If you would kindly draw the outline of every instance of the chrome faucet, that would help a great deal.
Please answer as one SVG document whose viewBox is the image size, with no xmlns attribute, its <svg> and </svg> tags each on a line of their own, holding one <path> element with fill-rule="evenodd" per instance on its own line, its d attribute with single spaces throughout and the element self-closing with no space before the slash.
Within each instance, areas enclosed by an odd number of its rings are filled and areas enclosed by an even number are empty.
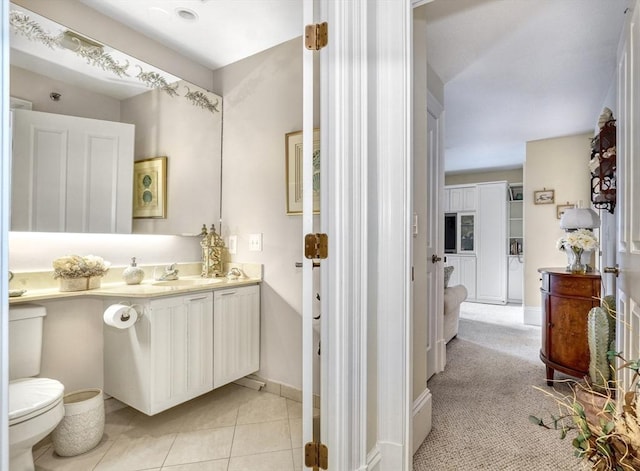
<svg viewBox="0 0 640 471">
<path fill-rule="evenodd" d="M 154 278 L 158 281 L 177 280 L 179 271 L 176 267 L 176 263 L 172 263 L 164 268 L 164 270 L 158 277 L 156 274 L 154 269 Z"/>
</svg>

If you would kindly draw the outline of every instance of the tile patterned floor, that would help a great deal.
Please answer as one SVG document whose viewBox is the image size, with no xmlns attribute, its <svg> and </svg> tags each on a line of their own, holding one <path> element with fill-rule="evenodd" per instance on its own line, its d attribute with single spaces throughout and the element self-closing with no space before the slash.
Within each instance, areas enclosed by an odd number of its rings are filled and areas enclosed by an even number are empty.
<svg viewBox="0 0 640 471">
<path fill-rule="evenodd" d="M 137 470 L 166 471 L 302 471 L 301 404 L 267 392 L 261 392 L 231 384 L 150 418 L 128 406 L 107 414 L 104 438 L 96 448 L 80 456 L 64 458 L 56 455 L 50 442 L 44 442 L 34 447 L 35 468 L 39 471 L 133 471 Z"/>
</svg>

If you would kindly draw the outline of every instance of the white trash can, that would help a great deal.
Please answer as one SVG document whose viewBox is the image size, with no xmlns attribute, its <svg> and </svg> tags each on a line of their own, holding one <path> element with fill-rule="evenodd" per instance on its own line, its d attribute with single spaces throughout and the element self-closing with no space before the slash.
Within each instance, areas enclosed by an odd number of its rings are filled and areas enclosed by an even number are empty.
<svg viewBox="0 0 640 471">
<path fill-rule="evenodd" d="M 84 389 L 65 394 L 63 399 L 65 411 L 65 415 L 52 434 L 52 439 L 55 452 L 60 456 L 75 456 L 86 452 L 94 448 L 101 440 L 104 432 L 105 418 L 103 394 L 101 389 Z"/>
</svg>

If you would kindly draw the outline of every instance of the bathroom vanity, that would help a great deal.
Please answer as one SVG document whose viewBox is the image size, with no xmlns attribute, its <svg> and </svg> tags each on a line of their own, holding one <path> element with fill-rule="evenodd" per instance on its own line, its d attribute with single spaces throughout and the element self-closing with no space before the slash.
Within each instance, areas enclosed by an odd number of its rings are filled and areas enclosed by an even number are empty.
<svg viewBox="0 0 640 471">
<path fill-rule="evenodd" d="M 258 284 L 225 289 L 194 292 L 184 295 L 135 300 L 136 308 L 142 315 L 132 328 L 121 329 L 105 326 L 103 330 L 104 342 L 104 392 L 148 415 L 153 415 L 259 370 L 260 290 Z M 105 299 L 105 308 L 119 299 Z"/>
<path fill-rule="evenodd" d="M 49 373 L 71 389 L 82 387 L 101 387 L 105 393 L 149 415 L 153 415 L 257 371 L 260 365 L 260 284 L 262 280 L 262 266 L 255 264 L 232 264 L 224 268 L 237 267 L 242 275 L 239 279 L 199 277 L 200 263 L 179 264 L 180 279 L 166 281 L 146 280 L 137 285 L 128 285 L 122 281 L 121 273 L 126 267 L 111 267 L 99 289 L 61 293 L 51 272 L 16 273 L 12 284 L 27 290 L 24 295 L 10 299 L 10 304 L 36 303 L 46 305 L 50 313 L 44 335 L 58 339 L 51 343 L 52 349 L 45 357 L 49 363 Z M 140 316 L 133 325 L 122 330 L 103 323 L 103 313 L 114 304 L 132 305 Z M 68 349 L 52 345 L 64 341 L 73 342 L 75 355 L 62 357 Z M 147 272 L 153 272 L 153 267 L 147 267 Z"/>
</svg>

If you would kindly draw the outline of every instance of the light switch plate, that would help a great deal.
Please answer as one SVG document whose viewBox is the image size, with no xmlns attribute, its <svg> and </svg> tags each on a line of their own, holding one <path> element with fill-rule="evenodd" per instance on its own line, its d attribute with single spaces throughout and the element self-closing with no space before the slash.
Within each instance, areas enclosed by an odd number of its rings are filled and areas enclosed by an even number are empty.
<svg viewBox="0 0 640 471">
<path fill-rule="evenodd" d="M 227 250 L 228 248 L 228 253 L 233 255 L 236 254 L 237 250 L 237 236 L 235 235 L 230 235 L 228 239 Z"/>
<path fill-rule="evenodd" d="M 262 233 L 259 233 L 255 234 L 250 234 L 249 237 L 249 251 L 258 251 L 258 252 L 262 251 Z"/>
</svg>

